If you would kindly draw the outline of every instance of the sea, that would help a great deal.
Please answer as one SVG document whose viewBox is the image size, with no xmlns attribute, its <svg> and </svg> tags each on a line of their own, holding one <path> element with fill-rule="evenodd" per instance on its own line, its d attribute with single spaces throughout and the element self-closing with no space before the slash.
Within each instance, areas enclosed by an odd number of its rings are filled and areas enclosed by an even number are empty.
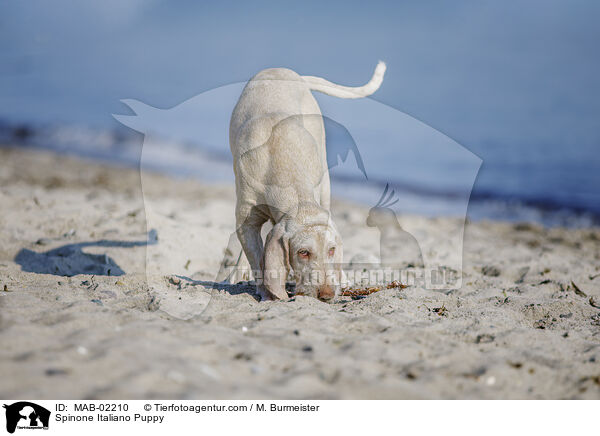
<svg viewBox="0 0 600 436">
<path fill-rule="evenodd" d="M 388 206 L 401 214 L 417 214 L 431 217 L 452 216 L 476 221 L 485 219 L 515 222 L 534 222 L 549 227 L 583 228 L 600 225 L 600 169 L 596 152 L 572 154 L 564 150 L 542 153 L 502 148 L 484 160 L 475 153 L 419 121 L 376 102 L 345 108 L 332 99 L 324 98 L 319 102 L 324 109 L 327 146 L 333 196 L 369 206 Z M 111 164 L 164 173 L 176 177 L 197 179 L 205 183 L 233 183 L 232 159 L 228 143 L 228 121 L 231 107 L 210 113 L 204 106 L 210 106 L 212 98 L 199 96 L 169 110 L 156 109 L 139 102 L 127 101 L 133 113 L 114 116 L 123 124 L 111 129 L 68 124 L 0 122 L 0 144 L 36 149 L 45 149 Z M 219 100 L 224 94 L 239 95 L 240 88 L 219 91 Z"/>
</svg>

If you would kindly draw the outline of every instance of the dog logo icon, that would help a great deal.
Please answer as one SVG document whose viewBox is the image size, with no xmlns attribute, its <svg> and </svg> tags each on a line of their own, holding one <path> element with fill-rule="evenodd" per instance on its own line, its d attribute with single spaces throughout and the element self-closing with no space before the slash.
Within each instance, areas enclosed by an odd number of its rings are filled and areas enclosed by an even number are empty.
<svg viewBox="0 0 600 436">
<path fill-rule="evenodd" d="M 2 405 L 6 410 L 6 428 L 9 433 L 14 433 L 17 428 L 22 429 L 48 429 L 50 416 L 51 412 L 43 407 L 31 402 L 21 401 L 8 405 Z"/>
</svg>

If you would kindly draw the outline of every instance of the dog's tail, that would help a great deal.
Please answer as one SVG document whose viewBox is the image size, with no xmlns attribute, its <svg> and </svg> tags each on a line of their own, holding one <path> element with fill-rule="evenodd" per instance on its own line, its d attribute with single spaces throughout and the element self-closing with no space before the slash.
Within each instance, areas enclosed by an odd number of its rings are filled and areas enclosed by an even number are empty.
<svg viewBox="0 0 600 436">
<path fill-rule="evenodd" d="M 311 90 L 318 91 L 335 97 L 352 99 L 365 97 L 371 95 L 379 88 L 382 83 L 386 69 L 386 65 L 383 61 L 379 61 L 376 67 L 372 77 L 368 83 L 359 87 L 349 87 L 336 84 L 328 81 L 320 77 L 310 76 L 302 76 L 303 80 L 308 84 Z"/>
</svg>

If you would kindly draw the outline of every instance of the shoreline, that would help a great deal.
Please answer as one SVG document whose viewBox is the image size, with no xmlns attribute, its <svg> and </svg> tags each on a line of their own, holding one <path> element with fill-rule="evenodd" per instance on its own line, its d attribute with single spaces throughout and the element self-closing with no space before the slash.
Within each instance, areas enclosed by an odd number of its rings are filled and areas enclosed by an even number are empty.
<svg viewBox="0 0 600 436">
<path fill-rule="evenodd" d="M 282 302 L 258 302 L 251 284 L 221 285 L 213 282 L 233 227 L 234 191 L 230 184 L 205 185 L 195 180 L 178 180 L 156 173 L 144 173 L 143 188 L 139 171 L 40 150 L 0 147 L 0 203 L 4 207 L 0 219 L 0 331 L 4 346 L 0 353 L 4 379 L 0 392 L 4 398 L 291 398 L 481 398 L 600 399 L 600 307 L 600 228 L 546 228 L 539 224 L 486 221 L 468 222 L 465 228 L 462 287 L 446 293 L 413 286 L 402 289 L 387 289 L 359 299 L 340 297 L 330 304 L 301 295 Z M 345 259 L 378 254 L 378 230 L 364 225 L 369 208 L 335 199 L 332 208 L 344 240 Z M 456 223 L 451 219 L 401 215 L 398 219 L 419 228 L 432 240 Z M 149 244 L 145 198 L 152 201 L 158 243 Z M 442 243 L 436 248 L 441 258 L 451 252 Z"/>
<path fill-rule="evenodd" d="M 155 140 L 144 140 L 144 135 L 128 129 L 103 130 L 82 126 L 22 126 L 0 123 L 0 143 L 15 142 L 25 148 L 59 153 L 84 159 L 90 159 L 104 165 L 138 169 L 142 167 L 146 171 L 180 179 L 192 178 L 203 184 L 233 183 L 232 164 L 228 149 L 220 150 L 162 138 Z M 547 227 L 583 228 L 600 226 L 600 210 L 598 210 L 548 196 L 537 197 L 523 196 L 518 198 L 514 194 L 475 189 L 469 196 L 468 219 L 478 221 L 487 219 L 513 222 L 528 221 L 537 222 Z M 394 179 L 391 186 L 400 197 L 403 209 L 398 208 L 395 212 L 432 216 L 450 216 L 463 214 L 458 199 L 465 194 L 446 190 L 443 186 L 425 189 Z M 377 174 L 371 174 L 368 182 L 347 173 L 347 169 L 331 168 L 332 194 L 342 199 L 367 207 L 373 205 L 388 181 L 377 178 Z M 353 186 L 351 196 L 340 187 L 349 185 Z"/>
</svg>

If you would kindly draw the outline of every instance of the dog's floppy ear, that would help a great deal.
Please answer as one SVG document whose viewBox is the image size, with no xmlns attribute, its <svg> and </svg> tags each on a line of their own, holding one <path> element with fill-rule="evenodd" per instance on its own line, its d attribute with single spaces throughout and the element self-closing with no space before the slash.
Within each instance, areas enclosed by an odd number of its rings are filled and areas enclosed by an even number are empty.
<svg viewBox="0 0 600 436">
<path fill-rule="evenodd" d="M 343 241 L 334 225 L 333 227 L 335 235 L 335 241 L 337 246 L 334 257 L 335 273 L 333 278 L 335 279 L 334 286 L 335 284 L 336 294 L 338 293 L 341 286 L 347 286 L 347 279 L 343 270 Z"/>
<path fill-rule="evenodd" d="M 263 285 L 267 292 L 267 297 L 275 299 L 287 299 L 287 293 L 285 289 L 286 280 L 290 270 L 289 255 L 289 239 L 286 235 L 286 231 L 284 222 L 277 223 L 267 236 L 265 244 L 262 262 L 262 269 Z"/>
</svg>

